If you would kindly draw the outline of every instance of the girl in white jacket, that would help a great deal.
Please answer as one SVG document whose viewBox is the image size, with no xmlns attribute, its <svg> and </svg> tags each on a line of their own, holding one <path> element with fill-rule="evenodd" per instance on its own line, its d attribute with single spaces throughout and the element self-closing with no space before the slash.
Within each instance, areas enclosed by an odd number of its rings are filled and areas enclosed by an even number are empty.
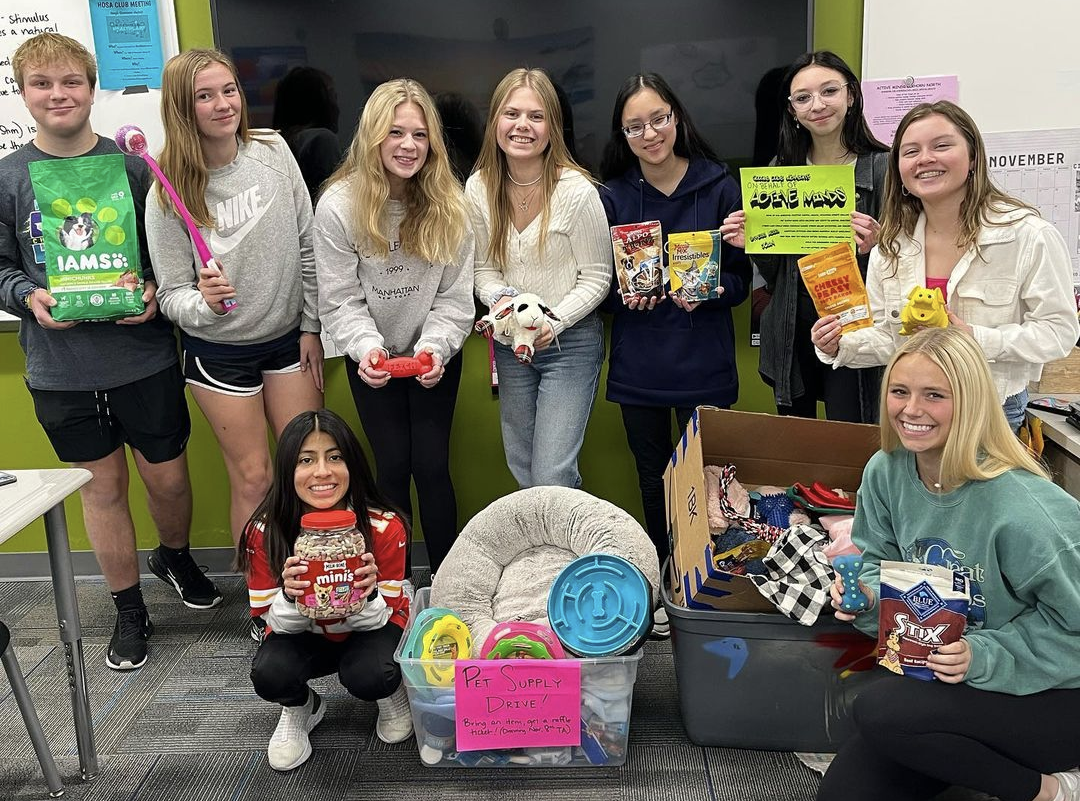
<svg viewBox="0 0 1080 801">
<path fill-rule="evenodd" d="M 1067 356 L 1080 335 L 1069 254 L 1061 234 L 1033 208 L 1001 191 L 989 180 L 985 147 L 977 126 L 967 113 L 951 102 L 943 101 L 913 107 L 900 122 L 890 156 L 879 243 L 871 255 L 866 283 L 874 326 L 842 335 L 836 315 L 823 316 L 812 328 L 812 339 L 822 361 L 839 366 L 861 367 L 886 363 L 900 342 L 901 310 L 912 287 L 940 288 L 947 302 L 950 325 L 958 326 L 976 339 L 990 363 L 992 378 L 1014 431 L 1023 420 L 1029 382 L 1039 378 L 1044 364 Z"/>
</svg>

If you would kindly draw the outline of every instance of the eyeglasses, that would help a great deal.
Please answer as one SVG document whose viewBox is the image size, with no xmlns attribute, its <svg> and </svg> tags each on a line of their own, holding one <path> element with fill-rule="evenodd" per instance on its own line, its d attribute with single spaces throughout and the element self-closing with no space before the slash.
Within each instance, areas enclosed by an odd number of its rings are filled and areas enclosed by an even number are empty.
<svg viewBox="0 0 1080 801">
<path fill-rule="evenodd" d="M 670 112 L 653 118 L 645 123 L 635 123 L 622 128 L 621 130 L 627 138 L 634 138 L 642 136 L 645 132 L 646 127 L 650 127 L 655 131 L 659 131 L 666 128 L 672 123 L 673 112 Z"/>
<path fill-rule="evenodd" d="M 824 103 L 830 103 L 837 99 L 841 93 L 848 85 L 846 82 L 841 84 L 830 84 L 823 87 L 817 92 L 802 92 L 789 96 L 788 100 L 794 108 L 801 109 L 810 106 L 815 96 L 820 98 Z"/>
</svg>

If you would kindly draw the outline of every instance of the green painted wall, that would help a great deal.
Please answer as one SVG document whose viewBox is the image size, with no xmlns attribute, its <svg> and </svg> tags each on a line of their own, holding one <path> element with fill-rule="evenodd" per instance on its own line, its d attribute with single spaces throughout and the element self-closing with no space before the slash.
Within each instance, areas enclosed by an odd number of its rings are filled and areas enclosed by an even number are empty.
<svg viewBox="0 0 1080 801">
<path fill-rule="evenodd" d="M 464 522 L 492 500 L 517 488 L 504 461 L 499 431 L 497 402 L 491 395 L 487 381 L 485 341 L 471 336 L 465 348 L 465 367 L 452 437 L 453 471 L 459 502 L 459 519 Z M 12 469 L 60 466 L 36 420 L 29 395 L 23 384 L 24 359 L 14 333 L 0 333 L 0 396 L 6 409 L 0 417 L 0 466 Z M 585 489 L 640 516 L 641 511 L 634 470 L 617 406 L 604 400 L 601 389 L 586 436 L 580 463 Z M 197 547 L 226 546 L 232 542 L 227 529 L 228 490 L 223 463 L 215 440 L 198 408 L 191 402 L 193 430 L 188 452 L 195 498 L 192 544 Z M 817 0 L 815 15 L 815 49 L 833 49 L 855 66 L 861 62 L 862 0 Z M 181 47 L 211 47 L 214 43 L 209 4 L 203 0 L 177 0 L 176 9 Z M 771 393 L 756 374 L 757 351 L 744 343 L 739 350 L 741 390 L 738 410 L 773 411 Z M 360 431 L 340 359 L 327 365 L 327 405 L 342 414 Z M 141 483 L 132 481 L 131 499 L 140 548 L 154 547 L 157 538 L 147 511 Z M 39 522 L 1 546 L 0 551 L 45 551 L 44 530 Z M 78 500 L 70 499 L 67 505 L 72 550 L 89 550 Z M 749 305 L 744 303 L 735 313 L 739 342 L 748 343 Z M 606 367 L 600 386 L 606 385 Z"/>
</svg>

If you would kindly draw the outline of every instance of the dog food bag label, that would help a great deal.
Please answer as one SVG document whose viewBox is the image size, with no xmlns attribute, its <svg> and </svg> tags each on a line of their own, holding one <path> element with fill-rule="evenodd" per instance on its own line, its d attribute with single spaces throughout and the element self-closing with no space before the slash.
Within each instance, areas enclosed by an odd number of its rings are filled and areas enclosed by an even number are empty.
<svg viewBox="0 0 1080 801">
<path fill-rule="evenodd" d="M 662 232 L 660 221 L 646 222 L 612 226 L 611 231 L 616 276 L 623 296 L 662 297 L 667 280 L 662 257 Z"/>
<path fill-rule="evenodd" d="M 880 568 L 879 630 L 878 639 L 878 664 L 897 674 L 929 681 L 935 678 L 932 671 L 926 665 L 928 654 L 941 646 L 959 640 L 965 630 L 970 599 L 968 580 L 964 575 L 941 566 L 902 562 L 882 561 Z"/>
<path fill-rule="evenodd" d="M 125 156 L 114 154 L 37 161 L 30 163 L 29 170 L 35 198 L 42 217 L 47 289 L 58 302 L 51 310 L 52 318 L 60 321 L 108 320 L 141 314 L 145 310 L 142 298 L 144 284 L 139 254 L 139 243 L 134 203 L 125 167 Z"/>
<path fill-rule="evenodd" d="M 848 242 L 842 242 L 828 248 L 800 258 L 798 264 L 801 277 L 814 303 L 819 316 L 837 314 L 842 325 L 842 332 L 846 333 L 873 325 L 866 288 L 851 246 Z"/>
<path fill-rule="evenodd" d="M 670 282 L 671 290 L 692 303 L 718 298 L 722 238 L 719 230 L 669 234 L 667 242 Z"/>
</svg>

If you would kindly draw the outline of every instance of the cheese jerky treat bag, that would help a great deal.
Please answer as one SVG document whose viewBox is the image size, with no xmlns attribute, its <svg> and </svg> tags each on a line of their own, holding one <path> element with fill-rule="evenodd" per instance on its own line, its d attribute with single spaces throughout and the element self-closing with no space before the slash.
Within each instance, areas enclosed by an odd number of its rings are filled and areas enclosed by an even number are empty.
<svg viewBox="0 0 1080 801">
<path fill-rule="evenodd" d="M 670 233 L 668 239 L 669 273 L 672 292 L 679 293 L 686 301 L 697 302 L 718 298 L 722 237 L 719 229 L 686 233 Z"/>
<path fill-rule="evenodd" d="M 662 229 L 659 221 L 646 222 L 612 226 L 611 231 L 615 270 L 621 291 L 624 296 L 634 295 L 645 298 L 663 296 L 666 279 L 663 266 L 661 249 L 662 241 Z"/>
<path fill-rule="evenodd" d="M 113 154 L 35 161 L 28 166 L 40 217 L 45 253 L 46 287 L 58 302 L 50 311 L 55 320 L 107 320 L 137 315 L 143 312 L 143 281 L 134 203 L 126 172 L 124 155 Z"/>
<path fill-rule="evenodd" d="M 880 567 L 880 587 L 878 644 L 879 664 L 894 673 L 929 681 L 935 678 L 932 671 L 926 667 L 926 660 L 931 651 L 943 645 L 959 640 L 965 630 L 970 596 L 967 578 L 962 574 L 940 566 L 904 562 L 882 561 Z"/>
<path fill-rule="evenodd" d="M 838 315 L 844 333 L 872 326 L 873 322 L 870 312 L 867 293 L 861 273 L 850 244 L 843 242 L 799 259 L 798 264 L 800 275 L 813 301 L 819 318 L 832 313 Z"/>
</svg>

